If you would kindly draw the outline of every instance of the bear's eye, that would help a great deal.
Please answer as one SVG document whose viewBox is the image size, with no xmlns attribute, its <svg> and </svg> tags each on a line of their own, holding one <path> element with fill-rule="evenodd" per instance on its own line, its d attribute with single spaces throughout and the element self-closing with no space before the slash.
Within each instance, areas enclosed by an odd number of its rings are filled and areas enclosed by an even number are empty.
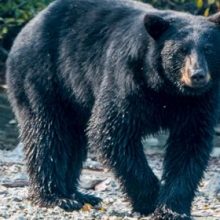
<svg viewBox="0 0 220 220">
<path fill-rule="evenodd" d="M 207 54 L 211 54 L 213 52 L 213 48 L 212 45 L 207 44 L 207 45 L 204 46 L 204 52 Z"/>
</svg>

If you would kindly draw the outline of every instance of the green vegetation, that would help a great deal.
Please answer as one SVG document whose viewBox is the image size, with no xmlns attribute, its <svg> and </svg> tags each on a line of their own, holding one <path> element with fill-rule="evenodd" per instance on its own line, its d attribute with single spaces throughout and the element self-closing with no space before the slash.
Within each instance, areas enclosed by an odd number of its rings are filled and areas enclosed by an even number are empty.
<svg viewBox="0 0 220 220">
<path fill-rule="evenodd" d="M 4 81 L 4 64 L 7 57 L 8 52 L 13 42 L 13 41 L 17 34 L 24 25 L 34 16 L 41 10 L 49 4 L 52 0 L 0 0 L 0 85 L 5 82 Z"/>
<path fill-rule="evenodd" d="M 168 8 L 176 10 L 186 11 L 190 12 L 194 14 L 198 14 L 207 16 L 216 12 L 219 10 L 220 10 L 220 0 L 141 0 L 144 2 L 149 3 L 155 6 L 155 7 L 164 8 Z"/>
<path fill-rule="evenodd" d="M 28 21 L 35 15 L 36 15 L 39 10 L 41 10 L 52 1 L 50 0 L 0 0 L 0 39 L 3 39 L 5 35 L 9 32 L 11 28 L 18 27 L 16 26 L 20 27 Z"/>
</svg>

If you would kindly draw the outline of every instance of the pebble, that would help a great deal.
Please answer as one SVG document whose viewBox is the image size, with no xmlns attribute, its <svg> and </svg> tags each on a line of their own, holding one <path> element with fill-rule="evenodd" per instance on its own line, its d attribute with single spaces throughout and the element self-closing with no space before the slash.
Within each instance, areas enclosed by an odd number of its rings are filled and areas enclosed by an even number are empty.
<svg viewBox="0 0 220 220">
<path fill-rule="evenodd" d="M 8 193 L 5 189 L 5 191 L 0 191 L 0 195 L 6 195 L 4 196 L 8 195 Z"/>
<path fill-rule="evenodd" d="M 26 218 L 22 215 L 18 215 L 17 214 L 13 215 L 10 219 L 11 220 L 27 220 L 27 218 Z"/>
</svg>

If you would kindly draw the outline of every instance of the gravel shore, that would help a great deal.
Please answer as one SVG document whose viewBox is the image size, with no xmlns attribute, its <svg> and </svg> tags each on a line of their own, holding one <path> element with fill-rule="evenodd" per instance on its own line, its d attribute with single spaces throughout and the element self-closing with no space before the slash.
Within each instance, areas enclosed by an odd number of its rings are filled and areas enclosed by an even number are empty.
<svg viewBox="0 0 220 220">
<path fill-rule="evenodd" d="M 32 206 L 30 202 L 27 198 L 28 180 L 23 159 L 22 147 L 21 145 L 12 151 L 0 151 L 0 220 L 6 219 L 15 220 L 27 220 L 50 219 L 65 220 L 69 219 L 80 220 L 91 220 L 95 219 L 99 220 L 124 220 L 149 219 L 149 217 L 143 217 L 136 213 L 132 213 L 131 208 L 128 201 L 121 191 L 118 183 L 114 178 L 111 172 L 106 169 L 98 162 L 89 158 L 85 164 L 81 181 L 81 185 L 82 191 L 87 191 L 100 197 L 104 200 L 99 207 L 92 207 L 86 204 L 83 209 L 78 212 L 65 212 L 58 207 L 49 209 Z M 193 205 L 193 215 L 196 220 L 220 220 L 220 192 L 219 188 L 220 180 L 220 157 L 215 155 L 210 159 L 210 164 Z M 151 149 L 146 152 L 149 162 L 155 173 L 159 176 L 161 175 L 163 154 L 160 150 L 151 150 Z"/>
</svg>

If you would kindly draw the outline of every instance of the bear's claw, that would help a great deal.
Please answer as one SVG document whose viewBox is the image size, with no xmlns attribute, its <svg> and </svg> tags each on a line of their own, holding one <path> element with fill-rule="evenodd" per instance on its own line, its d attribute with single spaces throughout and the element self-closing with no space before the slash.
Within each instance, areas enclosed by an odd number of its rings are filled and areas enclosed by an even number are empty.
<svg viewBox="0 0 220 220">
<path fill-rule="evenodd" d="M 88 194 L 86 194 L 79 192 L 76 193 L 72 196 L 77 199 L 75 200 L 77 200 L 84 204 L 87 203 L 93 205 L 91 206 L 95 206 L 102 202 L 102 199 L 99 198 L 95 196 Z"/>
<path fill-rule="evenodd" d="M 60 196 L 56 195 L 44 196 L 43 198 L 32 194 L 32 195 L 29 196 L 29 198 L 33 203 L 42 207 L 53 207 L 57 206 L 65 210 L 66 211 L 70 211 L 79 210 L 87 203 L 93 206 L 95 206 L 99 204 L 99 203 L 103 200 L 95 196 L 88 194 L 84 194 L 80 192 L 75 192 L 74 194 L 68 197 Z"/>
<path fill-rule="evenodd" d="M 78 201 L 73 199 L 64 198 L 62 199 L 57 199 L 56 204 L 57 202 L 57 206 L 65 210 L 66 211 L 72 211 L 81 209 L 83 206 L 83 204 Z"/>
<path fill-rule="evenodd" d="M 153 220 L 192 220 L 192 218 L 191 218 L 185 214 L 180 214 L 173 211 L 167 208 L 163 207 L 161 208 L 157 208 L 153 214 L 150 219 Z"/>
</svg>

